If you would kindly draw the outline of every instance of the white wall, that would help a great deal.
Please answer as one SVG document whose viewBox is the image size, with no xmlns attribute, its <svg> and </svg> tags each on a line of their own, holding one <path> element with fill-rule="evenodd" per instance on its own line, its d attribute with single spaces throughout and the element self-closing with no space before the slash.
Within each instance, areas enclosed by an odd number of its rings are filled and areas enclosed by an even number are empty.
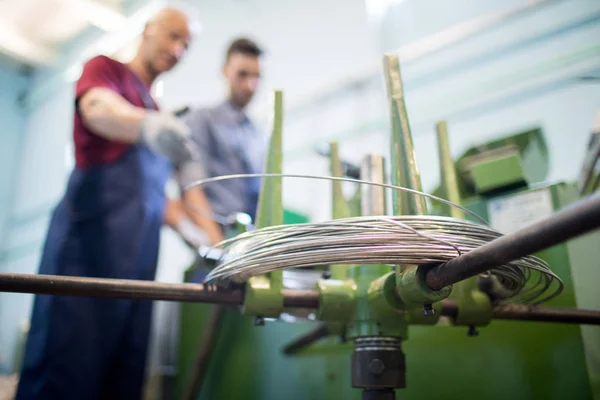
<svg viewBox="0 0 600 400">
<path fill-rule="evenodd" d="M 10 213 L 14 200 L 14 191 L 17 181 L 14 172 L 17 168 L 19 150 L 22 145 L 23 130 L 25 121 L 24 114 L 19 104 L 18 99 L 27 88 L 28 78 L 16 70 L 0 65 L 0 112 L 0 119 L 2 126 L 0 132 L 0 271 L 5 271 L 1 262 L 7 258 L 3 250 L 6 239 L 10 217 Z M 12 326 L 2 323 L 10 318 L 12 310 L 7 295 L 0 293 L 0 339 L 12 330 Z M 3 372 L 6 361 L 10 359 L 10 350 L 3 344 L 0 348 L 0 372 Z"/>
<path fill-rule="evenodd" d="M 424 188 L 431 191 L 439 181 L 437 150 L 434 133 L 435 122 L 440 119 L 448 120 L 452 153 L 457 156 L 471 146 L 533 126 L 542 126 L 549 146 L 551 162 L 549 180 L 574 180 L 579 169 L 595 112 L 600 106 L 600 89 L 599 85 L 576 80 L 580 75 L 600 74 L 600 2 L 588 0 L 548 1 L 533 12 L 522 13 L 492 28 L 486 29 L 466 39 L 425 56 L 402 63 L 408 111 Z M 378 151 L 388 157 L 388 126 L 385 93 L 382 83 L 382 74 L 366 75 L 358 89 L 356 78 L 352 88 L 339 88 L 336 102 L 331 99 L 336 93 L 323 93 L 313 99 L 326 99 L 301 108 L 298 112 L 291 110 L 286 127 L 286 172 L 327 174 L 327 163 L 316 155 L 312 149 L 316 143 L 339 140 L 342 156 L 357 162 L 366 151 Z M 438 19 L 459 22 L 461 29 L 470 26 L 470 18 L 460 19 L 460 15 L 482 17 L 469 8 L 455 4 L 448 9 L 443 1 L 426 0 L 428 13 L 421 9 L 424 4 L 407 0 L 396 6 L 380 28 L 384 30 L 402 32 L 419 40 L 429 36 L 431 29 L 429 22 Z M 287 204 L 308 213 L 315 219 L 329 218 L 329 187 L 328 183 L 290 180 L 283 190 Z M 474 8 L 490 5 L 492 15 L 510 10 L 516 2 L 474 1 Z M 323 196 L 324 202 L 307 201 L 307 192 L 313 198 L 316 192 Z M 438 18 L 434 15 L 435 3 L 443 8 L 444 18 Z M 393 40 L 391 36 L 387 41 L 403 45 L 402 39 Z M 448 24 L 441 20 L 438 27 L 446 29 Z M 407 23 L 406 15 L 411 16 L 412 23 Z M 399 54 L 407 54 L 406 47 Z"/>
<path fill-rule="evenodd" d="M 0 92 L 0 120 L 2 123 L 0 138 L 0 246 L 3 240 L 6 227 L 13 201 L 13 190 L 16 182 L 14 174 L 15 167 L 18 161 L 17 156 L 21 143 L 25 118 L 19 103 L 19 98 L 27 88 L 28 78 L 23 74 L 11 67 L 0 64 L 0 86 L 2 89 Z"/>
<path fill-rule="evenodd" d="M 233 38 L 246 35 L 256 40 L 266 51 L 263 80 L 261 90 L 253 104 L 253 109 L 259 118 L 266 115 L 265 110 L 272 88 L 284 88 L 286 100 L 314 91 L 332 80 L 355 71 L 371 61 L 374 54 L 371 47 L 363 0 L 308 0 L 300 2 L 291 0 L 257 0 L 245 3 L 230 1 L 219 2 L 218 7 L 214 2 L 189 0 L 189 4 L 198 9 L 203 28 L 201 34 L 192 44 L 188 53 L 176 70 L 165 79 L 163 104 L 172 107 L 182 104 L 210 104 L 220 100 L 225 92 L 220 72 L 226 47 Z"/>
</svg>

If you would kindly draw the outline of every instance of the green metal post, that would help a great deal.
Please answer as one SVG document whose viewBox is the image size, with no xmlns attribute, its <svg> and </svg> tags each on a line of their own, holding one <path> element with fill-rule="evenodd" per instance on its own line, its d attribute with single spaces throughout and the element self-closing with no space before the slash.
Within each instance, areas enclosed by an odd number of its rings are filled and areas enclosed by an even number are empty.
<svg viewBox="0 0 600 400">
<path fill-rule="evenodd" d="M 405 315 L 397 305 L 396 299 L 389 295 L 394 292 L 387 290 L 390 285 L 386 283 L 387 279 L 381 277 L 388 276 L 392 272 L 392 268 L 385 265 L 361 265 L 350 268 L 349 273 L 354 282 L 355 298 L 356 304 L 352 321 L 348 324 L 348 338 L 354 338 L 364 336 L 380 336 L 407 337 L 407 327 Z M 364 184 L 361 188 L 361 215 L 385 215 L 385 194 L 384 189 Z M 384 165 L 384 160 L 382 156 L 375 154 L 368 154 L 363 160 L 361 167 L 361 176 L 370 181 L 383 184 L 385 178 Z"/>
<path fill-rule="evenodd" d="M 398 55 L 386 54 L 384 58 L 384 70 L 390 113 L 391 135 L 392 183 L 412 189 L 422 191 L 422 187 L 417 165 L 409 122 L 407 114 Z M 437 292 L 432 291 L 421 281 L 423 274 L 417 274 L 417 267 L 413 265 L 401 265 L 396 267 L 396 282 L 398 294 L 407 305 L 424 304 L 428 305 L 448 296 L 449 290 L 445 289 Z M 393 199 L 394 214 L 407 215 L 428 215 L 425 199 L 421 196 L 405 193 L 399 194 L 394 190 Z"/>
<path fill-rule="evenodd" d="M 267 317 L 278 317 L 283 307 L 283 297 L 282 292 L 283 286 L 282 271 L 269 273 L 269 277 L 259 276 L 253 277 L 248 280 L 243 311 L 245 315 L 257 315 Z M 257 228 L 284 224 L 283 223 L 282 177 L 271 177 L 262 181 L 258 205 L 256 223 Z M 272 130 L 265 169 L 265 173 L 282 174 L 283 98 L 282 90 L 275 90 L 274 95 Z"/>
<path fill-rule="evenodd" d="M 458 301 L 461 312 L 454 322 L 459 325 L 472 325 L 483 326 L 488 324 L 491 320 L 492 310 L 490 301 L 487 295 L 479 290 L 477 277 L 472 277 L 454 285 L 455 295 Z M 438 151 L 440 166 L 441 186 L 447 199 L 458 205 L 461 203 L 455 167 L 451 155 L 446 121 L 440 121 L 436 124 L 436 128 L 438 143 Z M 451 217 L 463 219 L 465 218 L 464 212 L 458 208 L 450 207 L 449 213 Z"/>
<path fill-rule="evenodd" d="M 346 218 L 350 216 L 350 211 L 347 203 L 344 197 L 342 189 L 342 181 L 332 181 L 332 219 Z M 341 162 L 339 157 L 338 144 L 337 142 L 330 142 L 330 165 L 331 175 L 334 177 L 343 177 Z"/>
<path fill-rule="evenodd" d="M 332 181 L 332 219 L 346 218 L 351 216 L 351 214 L 349 206 L 343 195 L 341 181 Z M 330 163 L 331 173 L 333 177 L 342 177 L 341 161 L 339 157 L 338 146 L 338 142 L 330 142 Z M 337 280 L 343 280 L 347 278 L 348 265 L 330 265 L 331 278 Z"/>
<path fill-rule="evenodd" d="M 391 163 L 392 167 L 391 176 L 392 184 L 402 186 L 416 190 L 422 191 L 422 187 L 416 160 L 404 96 L 403 87 L 398 56 L 393 54 L 385 54 L 384 59 L 384 69 L 390 114 L 391 132 Z M 422 196 L 394 191 L 392 199 L 394 214 L 405 215 L 427 215 L 427 208 L 425 200 Z"/>
<path fill-rule="evenodd" d="M 445 193 L 445 198 L 450 201 L 456 204 L 460 204 L 460 195 L 454 162 L 453 162 L 450 150 L 446 121 L 439 121 L 436 125 L 437 138 L 438 144 L 438 150 L 440 166 L 440 174 L 442 182 L 442 186 Z M 450 209 L 448 209 L 449 215 L 455 218 L 464 219 L 464 212 L 457 208 L 444 205 Z"/>
</svg>

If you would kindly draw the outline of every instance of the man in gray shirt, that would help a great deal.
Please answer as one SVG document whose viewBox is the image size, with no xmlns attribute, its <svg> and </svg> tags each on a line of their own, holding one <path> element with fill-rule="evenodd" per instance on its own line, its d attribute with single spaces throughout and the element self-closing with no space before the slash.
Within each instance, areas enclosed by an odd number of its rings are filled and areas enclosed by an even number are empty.
<svg viewBox="0 0 600 400">
<path fill-rule="evenodd" d="M 204 167 L 204 176 L 211 177 L 223 175 L 261 173 L 266 152 L 266 139 L 255 127 L 246 115 L 245 110 L 255 94 L 260 78 L 260 59 L 262 51 L 257 44 L 245 37 L 233 41 L 228 48 L 222 73 L 228 84 L 228 96 L 225 101 L 211 108 L 202 108 L 190 111 L 184 118 L 192 133 L 192 139 L 198 147 L 200 159 Z M 203 189 L 212 209 L 201 211 L 213 214 L 221 224 L 232 214 L 241 212 L 249 214 L 254 220 L 260 187 L 260 178 L 246 178 L 219 181 L 205 185 Z M 166 213 L 166 223 L 175 228 L 183 237 L 194 245 L 209 243 L 193 243 L 202 241 L 202 236 L 194 233 L 196 228 L 188 217 L 193 211 L 174 201 L 169 201 Z M 219 239 L 211 236 L 207 241 L 213 244 Z"/>
</svg>

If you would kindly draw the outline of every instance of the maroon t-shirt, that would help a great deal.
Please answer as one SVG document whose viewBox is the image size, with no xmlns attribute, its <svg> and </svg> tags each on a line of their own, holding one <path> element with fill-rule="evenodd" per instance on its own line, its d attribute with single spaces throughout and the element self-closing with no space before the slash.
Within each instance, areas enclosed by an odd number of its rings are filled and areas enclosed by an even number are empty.
<svg viewBox="0 0 600 400">
<path fill-rule="evenodd" d="M 76 106 L 78 101 L 90 88 L 103 88 L 111 90 L 119 94 L 133 105 L 146 108 L 144 97 L 153 109 L 158 109 L 151 97 L 148 86 L 123 64 L 105 56 L 98 56 L 89 60 L 84 66 L 82 74 L 76 85 Z M 130 144 L 108 140 L 97 135 L 85 127 L 77 106 L 76 107 L 74 121 L 74 130 L 73 134 L 76 166 L 83 168 L 115 162 L 129 148 Z"/>
</svg>

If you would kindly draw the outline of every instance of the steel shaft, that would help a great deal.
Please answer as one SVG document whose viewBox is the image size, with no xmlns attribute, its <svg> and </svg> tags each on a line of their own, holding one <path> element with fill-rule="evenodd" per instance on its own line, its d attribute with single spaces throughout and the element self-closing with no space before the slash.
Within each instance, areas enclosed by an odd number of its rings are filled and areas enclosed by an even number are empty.
<svg viewBox="0 0 600 400">
<path fill-rule="evenodd" d="M 492 314 L 492 319 L 498 319 L 543 322 L 600 325 L 600 310 L 595 310 L 572 308 L 538 306 L 519 304 L 507 304 L 494 307 Z M 460 310 L 456 301 L 450 300 L 445 300 L 441 302 L 442 305 L 441 314 L 456 319 Z"/>
<path fill-rule="evenodd" d="M 46 275 L 0 273 L 0 292 L 7 292 L 94 297 L 123 298 L 191 302 L 215 303 L 229 305 L 241 305 L 243 301 L 243 291 L 239 289 L 229 290 L 219 289 L 212 285 L 207 285 L 188 283 L 183 284 L 142 281 Z M 499 319 L 600 325 L 600 310 L 519 305 L 503 305 L 494 307 L 493 318 Z M 284 290 L 284 306 L 292 308 L 308 308 L 313 309 L 318 307 L 319 296 L 317 291 Z M 442 303 L 442 315 L 454 317 L 459 313 L 458 303 L 445 299 Z"/>
<path fill-rule="evenodd" d="M 211 303 L 227 305 L 243 305 L 244 292 L 240 289 L 227 290 L 214 285 L 209 285 L 190 283 L 163 283 L 151 281 L 126 280 L 50 275 L 0 273 L 0 292 L 8 292 L 91 297 L 120 298 Z M 283 290 L 285 307 L 302 308 L 316 308 L 318 303 L 318 292 L 294 290 Z"/>
<path fill-rule="evenodd" d="M 426 284 L 433 290 L 439 290 L 447 286 L 479 274 L 517 259 L 545 249 L 591 231 L 600 227 L 600 193 L 583 200 L 579 201 L 559 211 L 552 216 L 539 221 L 514 233 L 505 235 L 450 261 L 432 268 L 427 273 L 425 279 Z"/>
</svg>

